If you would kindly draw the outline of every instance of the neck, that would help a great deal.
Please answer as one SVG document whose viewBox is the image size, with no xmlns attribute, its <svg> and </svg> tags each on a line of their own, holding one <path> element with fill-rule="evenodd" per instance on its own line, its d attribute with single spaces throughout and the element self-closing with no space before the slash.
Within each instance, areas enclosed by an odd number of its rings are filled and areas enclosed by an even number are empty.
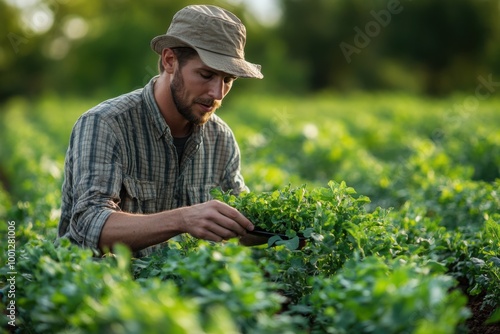
<svg viewBox="0 0 500 334">
<path fill-rule="evenodd" d="M 154 84 L 154 97 L 162 115 L 170 129 L 171 133 L 173 137 L 187 137 L 192 131 L 193 125 L 188 121 L 178 112 L 172 97 L 170 87 L 170 81 L 166 73 L 162 73 L 157 79 Z"/>
</svg>

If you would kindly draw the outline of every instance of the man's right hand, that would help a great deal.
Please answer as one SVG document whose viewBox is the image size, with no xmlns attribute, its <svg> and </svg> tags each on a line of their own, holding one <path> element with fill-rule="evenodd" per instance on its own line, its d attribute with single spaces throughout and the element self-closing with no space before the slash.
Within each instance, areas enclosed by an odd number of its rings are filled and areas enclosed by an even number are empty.
<svg viewBox="0 0 500 334">
<path fill-rule="evenodd" d="M 234 208 L 224 203 L 217 200 L 212 200 L 207 202 L 187 207 L 180 208 L 181 214 L 183 221 L 179 227 L 183 233 L 187 233 L 197 238 L 206 240 L 219 242 L 223 240 L 227 240 L 236 237 L 242 237 L 246 235 L 248 231 L 252 231 L 254 226 L 244 215 Z"/>
<path fill-rule="evenodd" d="M 187 233 L 196 238 L 218 242 L 232 238 L 245 236 L 247 232 L 254 230 L 254 225 L 236 209 L 222 202 L 214 200 L 208 202 L 147 215 L 118 212 L 112 213 L 104 224 L 100 235 L 99 248 L 103 251 L 110 249 L 118 242 L 123 243 L 135 251 L 163 242 L 181 233 Z"/>
</svg>

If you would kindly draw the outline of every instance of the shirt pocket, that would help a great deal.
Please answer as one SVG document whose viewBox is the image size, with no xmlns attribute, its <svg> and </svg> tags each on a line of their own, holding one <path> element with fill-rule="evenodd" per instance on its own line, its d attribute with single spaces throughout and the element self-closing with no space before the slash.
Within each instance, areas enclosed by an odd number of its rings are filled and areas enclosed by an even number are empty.
<svg viewBox="0 0 500 334">
<path fill-rule="evenodd" d="M 210 195 L 210 191 L 218 186 L 219 185 L 213 184 L 205 184 L 203 185 L 192 185 L 187 187 L 189 201 L 189 205 L 192 205 L 209 201 L 210 200 L 214 198 Z"/>
<path fill-rule="evenodd" d="M 121 209 L 126 212 L 137 213 L 156 213 L 156 204 L 157 194 L 155 182 L 136 179 L 129 177 L 124 177 L 123 182 L 123 186 L 121 200 Z"/>
</svg>

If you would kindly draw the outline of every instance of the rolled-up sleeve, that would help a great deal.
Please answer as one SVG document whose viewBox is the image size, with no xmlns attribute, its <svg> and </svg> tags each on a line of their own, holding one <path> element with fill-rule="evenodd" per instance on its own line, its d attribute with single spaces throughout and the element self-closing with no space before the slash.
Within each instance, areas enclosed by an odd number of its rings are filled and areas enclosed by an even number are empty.
<svg viewBox="0 0 500 334">
<path fill-rule="evenodd" d="M 111 126 L 96 113 L 92 113 L 82 116 L 76 123 L 71 137 L 65 165 L 65 182 L 63 186 L 63 193 L 71 194 L 71 198 L 63 198 L 61 224 L 59 231 L 59 236 L 67 236 L 74 242 L 82 246 L 97 249 L 102 228 L 111 213 L 119 210 L 120 194 L 122 179 L 120 154 L 120 146 Z"/>
</svg>

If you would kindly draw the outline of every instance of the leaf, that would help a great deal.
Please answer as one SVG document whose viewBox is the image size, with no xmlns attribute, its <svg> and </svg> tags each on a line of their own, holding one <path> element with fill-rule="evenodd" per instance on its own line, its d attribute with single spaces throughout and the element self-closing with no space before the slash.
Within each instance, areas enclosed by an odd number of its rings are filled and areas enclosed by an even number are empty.
<svg viewBox="0 0 500 334">
<path fill-rule="evenodd" d="M 500 307 L 496 309 L 491 316 L 487 319 L 485 323 L 487 324 L 491 324 L 495 323 L 500 322 Z"/>
<path fill-rule="evenodd" d="M 302 304 L 298 304 L 296 305 L 291 305 L 290 304 L 289 309 L 297 313 L 302 314 L 308 314 L 312 313 L 313 309 L 312 306 Z"/>
<path fill-rule="evenodd" d="M 282 239 L 279 235 L 275 235 L 271 237 L 268 240 L 268 247 L 272 247 L 276 242 L 277 245 L 277 242 L 282 241 Z"/>
<path fill-rule="evenodd" d="M 470 258 L 470 259 L 473 264 L 478 267 L 481 267 L 485 265 L 485 261 L 481 259 L 473 257 Z"/>
<path fill-rule="evenodd" d="M 118 267 L 118 268 L 124 272 L 128 272 L 130 271 L 131 261 L 131 252 L 129 248 L 125 245 L 119 243 L 114 246 L 114 253 L 115 251 Z"/>
<path fill-rule="evenodd" d="M 310 236 L 314 233 L 314 229 L 312 228 L 306 228 L 303 232 L 303 236 L 307 238 L 312 237 Z"/>
<path fill-rule="evenodd" d="M 500 258 L 496 257 L 491 257 L 490 260 L 496 267 L 500 267 Z"/>
<path fill-rule="evenodd" d="M 314 240 L 319 242 L 323 241 L 324 237 L 323 235 L 317 233 L 313 233 L 309 236 Z"/>
<path fill-rule="evenodd" d="M 356 200 L 356 202 L 361 203 L 370 203 L 371 201 L 369 197 L 365 196 L 359 196 Z"/>
<path fill-rule="evenodd" d="M 299 245 L 299 237 L 297 236 L 288 240 L 284 240 L 278 241 L 275 243 L 278 245 L 285 245 L 288 249 L 293 250 L 294 250 L 298 249 Z"/>
</svg>

